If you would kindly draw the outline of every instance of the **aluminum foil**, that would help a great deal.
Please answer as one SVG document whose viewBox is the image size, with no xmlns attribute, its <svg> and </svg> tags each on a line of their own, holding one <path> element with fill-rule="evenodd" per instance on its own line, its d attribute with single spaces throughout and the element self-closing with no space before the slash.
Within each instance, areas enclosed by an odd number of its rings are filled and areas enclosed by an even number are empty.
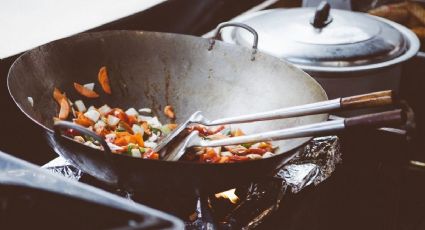
<svg viewBox="0 0 425 230">
<path fill-rule="evenodd" d="M 79 181 L 82 175 L 82 171 L 77 168 L 70 163 L 62 157 L 57 157 L 51 161 L 41 167 L 43 168 L 54 173 L 64 176 L 67 178 L 77 181 Z"/>
<path fill-rule="evenodd" d="M 238 204 L 227 211 L 227 215 L 218 221 L 221 229 L 250 229 L 254 228 L 263 222 L 265 218 L 278 209 L 284 196 L 290 193 L 298 193 L 308 186 L 315 186 L 328 178 L 334 171 L 337 164 L 341 163 L 340 143 L 337 136 L 327 136 L 312 139 L 303 150 L 280 169 L 278 171 L 275 176 L 261 183 L 252 183 L 247 189 L 248 191 L 246 197 Z M 197 217 L 186 223 L 186 229 L 209 229 L 218 223 L 211 223 L 212 219 L 213 210 L 209 210 L 210 204 L 206 201 L 203 205 L 199 204 L 195 213 Z M 61 157 L 60 157 L 43 166 L 46 169 L 78 181 L 82 177 L 82 172 Z M 132 196 L 128 194 L 124 196 L 130 200 Z"/>
<path fill-rule="evenodd" d="M 249 186 L 247 195 L 240 203 L 227 212 L 230 212 L 219 222 L 219 229 L 253 229 L 264 221 L 266 217 L 271 214 L 279 208 L 282 200 L 286 194 L 293 193 L 298 193 L 308 186 L 315 186 L 330 177 L 337 164 L 342 163 L 340 148 L 340 143 L 337 136 L 327 136 L 315 138 L 309 142 L 303 150 L 280 169 L 274 177 L 261 183 L 254 183 Z M 201 209 L 199 205 L 196 211 L 199 218 L 191 222 L 186 222 L 187 229 L 207 229 L 212 223 L 205 223 L 205 216 L 212 215 L 204 212 L 209 210 Z"/>
</svg>

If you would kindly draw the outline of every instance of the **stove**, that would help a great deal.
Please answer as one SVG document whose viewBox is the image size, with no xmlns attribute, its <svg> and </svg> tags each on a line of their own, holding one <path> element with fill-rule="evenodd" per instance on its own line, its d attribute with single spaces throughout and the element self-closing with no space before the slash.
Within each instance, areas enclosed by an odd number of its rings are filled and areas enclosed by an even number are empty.
<svg viewBox="0 0 425 230">
<path fill-rule="evenodd" d="M 133 201 L 147 205 L 177 216 L 185 221 L 186 229 L 251 229 L 260 225 L 278 210 L 284 197 L 290 194 L 297 194 L 307 187 L 316 186 L 331 176 L 337 165 L 341 163 L 340 139 L 335 136 L 328 136 L 314 139 L 307 144 L 302 151 L 298 154 L 287 164 L 276 172 L 275 176 L 257 183 L 253 183 L 216 194 L 199 194 L 193 197 L 182 194 L 178 194 L 174 191 L 159 191 L 154 188 L 142 191 L 128 191 L 118 188 L 109 186 L 82 172 L 62 158 L 58 158 L 46 164 L 43 168 L 69 178 L 99 187 Z"/>
</svg>

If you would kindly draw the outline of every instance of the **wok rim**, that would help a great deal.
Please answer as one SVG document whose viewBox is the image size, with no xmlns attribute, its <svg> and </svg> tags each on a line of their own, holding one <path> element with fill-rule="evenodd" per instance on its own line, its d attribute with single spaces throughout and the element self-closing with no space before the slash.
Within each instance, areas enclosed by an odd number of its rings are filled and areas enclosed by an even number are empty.
<svg viewBox="0 0 425 230">
<path fill-rule="evenodd" d="M 153 34 L 157 33 L 175 36 L 197 38 L 195 39 L 209 40 L 209 39 L 192 35 L 180 34 L 150 31 L 136 30 L 105 30 L 107 31 L 89 32 L 85 32 L 74 35 L 47 43 L 24 52 L 14 61 L 8 71 L 6 82 L 9 94 L 15 104 L 23 114 L 43 129 L 47 133 L 55 135 L 54 131 L 31 116 L 27 113 L 25 111 L 21 105 L 13 95 L 10 85 L 11 73 L 15 66 L 18 65 L 21 60 L 31 53 L 44 47 L 52 45 L 58 42 L 73 39 L 77 37 L 86 36 L 90 37 L 91 35 L 98 34 L 112 34 L 116 33 L 133 34 L 141 34 L 146 33 Z M 133 157 L 120 154 L 112 154 L 111 159 L 118 156 L 127 157 L 146 161 L 165 162 L 169 162 L 166 164 L 181 164 L 202 165 L 206 164 L 211 165 L 224 165 L 218 167 L 224 167 L 231 164 L 253 164 L 260 160 L 265 160 L 276 159 L 276 157 L 285 157 L 282 155 L 287 154 L 294 153 L 314 138 L 313 136 L 301 138 L 304 139 L 289 149 L 283 152 L 274 154 L 274 156 L 257 160 L 250 160 L 238 162 L 220 164 L 212 163 L 214 164 L 189 161 L 167 161 L 160 159 L 159 160 L 147 159 Z M 287 61 L 261 51 L 257 49 L 257 53 L 273 59 L 277 62 L 283 63 L 292 67 L 308 76 L 310 80 L 319 86 L 320 90 L 327 100 L 329 100 L 328 95 L 319 82 L 299 67 Z M 238 47 L 240 49 L 251 51 L 250 48 L 230 43 L 221 40 L 217 40 L 215 42 Z M 321 121 L 326 121 L 329 116 L 328 112 L 321 114 L 326 118 Z M 103 151 L 92 148 L 101 154 L 100 152 L 105 152 Z M 80 145 L 85 146 L 81 142 Z M 57 144 L 56 140 L 54 144 Z M 60 155 L 62 154 L 56 153 Z"/>
</svg>

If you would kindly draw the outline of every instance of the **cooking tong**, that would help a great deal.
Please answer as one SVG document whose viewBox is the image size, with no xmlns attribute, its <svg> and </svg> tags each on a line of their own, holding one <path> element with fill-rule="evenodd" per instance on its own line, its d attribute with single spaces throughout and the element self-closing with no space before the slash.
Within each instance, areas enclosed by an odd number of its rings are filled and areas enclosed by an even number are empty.
<svg viewBox="0 0 425 230">
<path fill-rule="evenodd" d="M 179 135 L 191 124 L 199 124 L 207 126 L 254 122 L 287 118 L 326 113 L 345 110 L 363 108 L 368 108 L 389 105 L 394 103 L 394 94 L 392 90 L 383 91 L 366 94 L 340 98 L 285 108 L 264 112 L 219 119 L 211 121 L 204 117 L 200 111 L 194 113 L 184 122 L 164 138 L 160 142 L 154 151 L 160 153 L 163 160 L 170 161 L 177 161 L 182 157 L 188 148 L 195 147 L 212 147 L 234 145 L 246 143 L 281 140 L 295 138 L 334 134 L 342 130 L 365 127 L 379 127 L 403 123 L 406 119 L 405 113 L 401 109 L 346 118 L 327 121 L 260 133 L 217 140 L 206 140 L 201 138 L 196 130 L 185 136 Z M 111 152 L 109 147 L 105 140 L 93 132 L 81 126 L 76 126 L 72 122 L 60 121 L 54 124 L 56 134 L 60 129 L 67 128 L 71 128 L 92 137 L 102 145 L 106 152 Z"/>
<path fill-rule="evenodd" d="M 396 110 L 335 120 L 322 122 L 289 128 L 278 130 L 260 133 L 217 140 L 206 140 L 201 138 L 196 130 L 187 135 L 183 140 L 173 141 L 185 129 L 191 124 L 201 124 L 206 126 L 210 126 L 252 122 L 279 119 L 332 112 L 350 109 L 375 107 L 389 105 L 394 102 L 393 92 L 389 90 L 354 96 L 340 98 L 308 104 L 269 111 L 234 117 L 219 119 L 211 121 L 204 117 L 200 111 L 194 113 L 171 133 L 162 140 L 154 150 L 161 153 L 163 159 L 169 161 L 178 161 L 189 147 L 212 147 L 232 145 L 265 141 L 273 141 L 294 138 L 333 134 L 337 132 L 345 129 L 365 126 L 368 127 L 373 126 L 378 127 L 401 122 L 406 118 L 400 109 Z M 163 151 L 172 141 L 174 146 Z"/>
</svg>

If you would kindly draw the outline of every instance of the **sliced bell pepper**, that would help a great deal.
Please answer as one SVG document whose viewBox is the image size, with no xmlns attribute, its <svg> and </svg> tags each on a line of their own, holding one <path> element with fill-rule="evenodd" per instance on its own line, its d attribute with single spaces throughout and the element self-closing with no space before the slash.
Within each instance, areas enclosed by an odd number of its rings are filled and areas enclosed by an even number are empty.
<svg viewBox="0 0 425 230">
<path fill-rule="evenodd" d="M 91 98 L 98 98 L 99 96 L 99 94 L 98 94 L 94 91 L 87 88 L 80 84 L 74 82 L 74 87 L 78 93 L 86 97 Z"/>
<path fill-rule="evenodd" d="M 110 88 L 109 78 L 107 72 L 107 70 L 105 66 L 104 66 L 100 68 L 98 75 L 98 80 L 104 92 L 108 94 L 112 94 L 111 87 Z"/>
</svg>

